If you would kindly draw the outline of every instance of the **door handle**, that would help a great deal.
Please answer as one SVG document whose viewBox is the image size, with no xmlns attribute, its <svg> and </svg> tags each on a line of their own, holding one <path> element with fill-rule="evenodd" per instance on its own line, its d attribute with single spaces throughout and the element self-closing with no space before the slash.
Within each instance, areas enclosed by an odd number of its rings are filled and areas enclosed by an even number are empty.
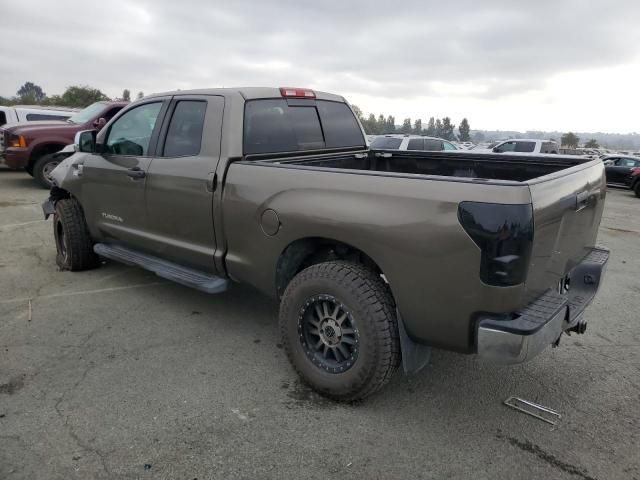
<svg viewBox="0 0 640 480">
<path fill-rule="evenodd" d="M 586 207 L 589 200 L 590 196 L 589 192 L 585 190 L 577 194 L 576 195 L 576 203 L 575 210 L 578 211 L 582 210 Z"/>
<path fill-rule="evenodd" d="M 146 172 L 138 167 L 134 167 L 127 170 L 127 176 L 128 176 L 134 179 L 144 178 L 146 176 Z"/>
</svg>

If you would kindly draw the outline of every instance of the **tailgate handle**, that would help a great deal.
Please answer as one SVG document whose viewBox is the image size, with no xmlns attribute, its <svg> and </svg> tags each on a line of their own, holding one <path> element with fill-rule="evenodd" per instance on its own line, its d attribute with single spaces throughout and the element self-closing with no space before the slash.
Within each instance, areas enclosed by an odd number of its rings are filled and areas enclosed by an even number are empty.
<svg viewBox="0 0 640 480">
<path fill-rule="evenodd" d="M 585 190 L 576 194 L 576 205 L 575 210 L 578 211 L 582 210 L 586 207 L 590 196 L 588 191 Z"/>
</svg>

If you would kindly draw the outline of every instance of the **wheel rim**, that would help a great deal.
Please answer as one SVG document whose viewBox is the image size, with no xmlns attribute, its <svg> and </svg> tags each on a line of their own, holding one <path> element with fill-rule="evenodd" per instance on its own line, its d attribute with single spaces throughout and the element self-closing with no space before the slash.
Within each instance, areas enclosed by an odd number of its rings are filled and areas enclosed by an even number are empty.
<svg viewBox="0 0 640 480">
<path fill-rule="evenodd" d="M 55 232 L 56 242 L 57 249 L 59 254 L 66 260 L 67 256 L 67 251 L 68 251 L 66 243 L 66 237 L 64 233 L 64 229 L 61 221 L 57 219 L 56 224 L 56 228 Z"/>
<path fill-rule="evenodd" d="M 51 176 L 52 171 L 58 166 L 60 162 L 58 161 L 53 161 L 46 163 L 43 168 L 43 176 L 49 184 L 53 182 L 53 180 Z"/>
<path fill-rule="evenodd" d="M 359 345 L 359 333 L 353 317 L 344 304 L 331 295 L 318 295 L 308 299 L 300 311 L 298 319 L 298 329 L 299 339 L 308 359 L 319 368 L 330 373 L 341 373 L 351 368 L 357 360 Z"/>
</svg>

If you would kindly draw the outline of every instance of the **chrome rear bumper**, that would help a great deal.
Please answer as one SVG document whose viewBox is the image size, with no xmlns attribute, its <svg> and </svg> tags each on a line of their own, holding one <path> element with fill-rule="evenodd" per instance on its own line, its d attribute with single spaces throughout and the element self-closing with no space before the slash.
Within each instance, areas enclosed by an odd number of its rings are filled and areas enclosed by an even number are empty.
<svg viewBox="0 0 640 480">
<path fill-rule="evenodd" d="M 509 364 L 526 362 L 534 357 L 551 344 L 557 341 L 563 332 L 569 330 L 584 330 L 586 325 L 581 317 L 585 309 L 594 298 L 600 284 L 609 256 L 609 250 L 604 248 L 594 248 L 569 274 L 570 288 L 566 294 L 553 290 L 549 290 L 536 300 L 506 319 L 504 315 L 482 315 L 477 323 L 477 352 L 480 357 L 499 363 Z"/>
</svg>

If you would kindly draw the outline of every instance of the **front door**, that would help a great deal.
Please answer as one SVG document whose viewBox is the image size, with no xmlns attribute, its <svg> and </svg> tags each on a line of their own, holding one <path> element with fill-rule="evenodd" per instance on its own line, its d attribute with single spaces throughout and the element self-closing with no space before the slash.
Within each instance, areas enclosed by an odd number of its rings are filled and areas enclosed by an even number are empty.
<svg viewBox="0 0 640 480">
<path fill-rule="evenodd" d="M 200 95 L 175 96 L 171 103 L 160 133 L 157 152 L 149 168 L 146 186 L 146 205 L 148 216 L 149 245 L 153 252 L 162 258 L 209 273 L 215 273 L 214 256 L 216 241 L 214 232 L 213 193 L 216 186 L 215 172 L 220 155 L 220 144 L 224 103 L 224 97 Z"/>
<path fill-rule="evenodd" d="M 143 103 L 125 111 L 101 132 L 98 138 L 98 153 L 88 155 L 82 167 L 83 183 L 83 206 L 89 225 L 97 231 L 92 233 L 103 241 L 120 243 L 136 248 L 144 248 L 144 234 L 147 222 L 144 196 L 147 173 L 157 140 L 160 124 L 161 113 L 168 103 L 168 99 L 159 98 Z"/>
</svg>

